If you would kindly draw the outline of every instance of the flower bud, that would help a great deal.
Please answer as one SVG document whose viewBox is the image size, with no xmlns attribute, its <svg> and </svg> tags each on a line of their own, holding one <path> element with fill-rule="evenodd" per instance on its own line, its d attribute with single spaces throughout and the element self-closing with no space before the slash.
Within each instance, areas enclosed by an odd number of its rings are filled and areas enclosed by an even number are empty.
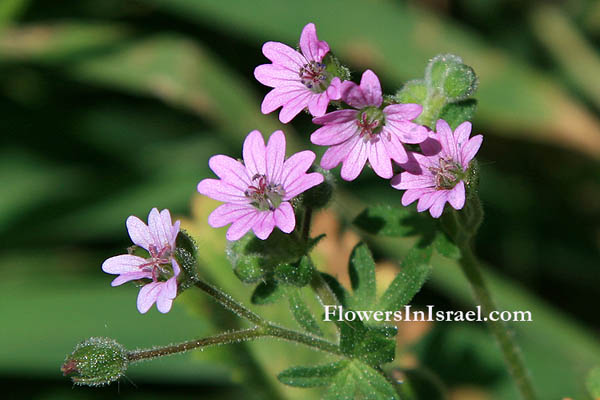
<svg viewBox="0 0 600 400">
<path fill-rule="evenodd" d="M 278 282 L 299 287 L 303 287 L 309 284 L 312 278 L 313 266 L 309 258 L 304 255 L 300 260 L 294 263 L 287 263 L 278 265 L 275 270 L 275 278 Z"/>
<path fill-rule="evenodd" d="M 78 344 L 71 355 L 67 356 L 61 370 L 65 376 L 70 376 L 73 382 L 78 385 L 95 386 L 101 386 L 109 384 L 119 379 L 128 367 L 127 351 L 124 347 L 112 339 L 100 337 L 92 337 Z"/>
<path fill-rule="evenodd" d="M 452 54 L 445 54 L 434 57 L 429 63 L 425 72 L 425 78 L 428 85 L 444 94 L 448 102 L 454 102 L 466 99 L 474 93 L 478 85 L 478 79 L 473 69 L 469 66 L 465 65 L 460 57 Z"/>
</svg>

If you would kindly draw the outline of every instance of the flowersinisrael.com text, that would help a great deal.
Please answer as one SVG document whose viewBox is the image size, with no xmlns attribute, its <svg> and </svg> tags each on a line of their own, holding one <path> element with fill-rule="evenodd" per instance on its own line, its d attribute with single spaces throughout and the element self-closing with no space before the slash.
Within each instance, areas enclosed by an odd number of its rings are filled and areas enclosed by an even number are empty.
<svg viewBox="0 0 600 400">
<path fill-rule="evenodd" d="M 532 315 L 530 311 L 493 311 L 486 315 L 482 313 L 481 306 L 477 306 L 476 310 L 466 311 L 434 311 L 435 306 L 428 305 L 426 310 L 413 310 L 410 305 L 405 306 L 403 310 L 389 311 L 366 311 L 344 310 L 342 306 L 325 306 L 325 316 L 324 321 L 328 322 L 333 321 L 352 321 L 359 320 L 363 322 L 397 322 L 401 321 L 408 322 L 420 322 L 424 321 L 431 322 L 435 321 L 440 322 L 474 322 L 499 321 L 532 322 Z"/>
</svg>

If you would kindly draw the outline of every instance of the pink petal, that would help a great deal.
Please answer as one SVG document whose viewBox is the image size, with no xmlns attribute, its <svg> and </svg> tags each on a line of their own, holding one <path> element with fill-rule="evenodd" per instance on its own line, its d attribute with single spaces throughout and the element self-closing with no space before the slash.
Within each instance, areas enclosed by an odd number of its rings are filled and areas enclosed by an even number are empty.
<svg viewBox="0 0 600 400">
<path fill-rule="evenodd" d="M 472 124 L 468 121 L 466 121 L 462 123 L 454 130 L 454 136 L 457 143 L 460 148 L 469 138 L 472 128 Z"/>
<path fill-rule="evenodd" d="M 251 178 L 257 174 L 262 175 L 266 174 L 265 151 L 266 151 L 263 136 L 258 130 L 254 130 L 247 135 L 243 145 L 243 158 L 245 166 L 248 171 Z"/>
<path fill-rule="evenodd" d="M 303 54 L 308 60 L 320 62 L 329 50 L 328 44 L 324 41 L 319 41 L 317 37 L 315 25 L 312 23 L 308 23 L 303 29 L 300 39 L 300 48 Z"/>
<path fill-rule="evenodd" d="M 284 133 L 280 130 L 273 133 L 269 139 L 266 149 L 266 175 L 272 183 L 273 182 L 279 183 L 285 157 L 286 145 L 286 141 Z"/>
<path fill-rule="evenodd" d="M 238 219 L 250 213 L 255 213 L 255 208 L 249 204 L 235 204 L 227 203 L 219 206 L 209 215 L 208 220 L 209 225 L 214 228 L 219 228 L 229 224 Z"/>
<path fill-rule="evenodd" d="M 147 284 L 140 289 L 137 300 L 137 308 L 140 313 L 145 314 L 152 306 L 155 303 L 160 292 L 162 283 L 160 282 L 153 282 Z"/>
<path fill-rule="evenodd" d="M 102 265 L 102 270 L 107 273 L 114 274 L 122 274 L 131 272 L 135 272 L 139 271 L 139 267 L 147 262 L 144 258 L 134 255 L 126 254 L 111 257 L 104 261 Z"/>
<path fill-rule="evenodd" d="M 383 143 L 386 148 L 387 152 L 391 158 L 399 164 L 403 164 L 409 161 L 408 154 L 405 149 L 403 144 L 395 133 L 384 127 L 382 134 L 380 134 Z"/>
<path fill-rule="evenodd" d="M 413 144 L 421 143 L 427 139 L 429 135 L 429 131 L 425 127 L 411 122 L 398 120 L 386 120 L 386 123 L 383 129 L 386 132 L 391 132 L 399 137 L 399 138 L 402 143 Z"/>
<path fill-rule="evenodd" d="M 438 191 L 439 194 L 436 196 L 433 204 L 430 208 L 429 211 L 432 217 L 435 218 L 439 218 L 441 215 L 444 209 L 445 203 L 447 202 L 448 198 L 448 191 Z"/>
<path fill-rule="evenodd" d="M 308 107 L 309 111 L 312 115 L 316 117 L 323 116 L 327 109 L 329 102 L 329 98 L 326 91 L 319 94 L 311 97 L 308 103 Z"/>
<path fill-rule="evenodd" d="M 227 240 L 232 241 L 238 240 L 248 232 L 260 217 L 260 212 L 256 210 L 253 212 L 245 215 L 234 221 L 228 230 L 226 234 Z"/>
<path fill-rule="evenodd" d="M 358 115 L 358 110 L 348 110 L 339 110 L 328 113 L 321 117 L 313 118 L 312 122 L 316 124 L 323 125 L 330 125 L 339 124 L 347 122 L 356 120 Z"/>
<path fill-rule="evenodd" d="M 448 194 L 448 200 L 452 207 L 457 210 L 462 209 L 465 203 L 465 189 L 464 182 L 460 181 Z"/>
<path fill-rule="evenodd" d="M 172 238 L 171 247 L 174 248 L 175 248 L 175 244 L 177 236 L 180 231 L 180 226 L 181 222 L 182 221 L 178 220 L 173 224 L 172 231 Z"/>
<path fill-rule="evenodd" d="M 417 204 L 417 210 L 418 212 L 422 212 L 426 210 L 431 207 L 434 202 L 439 195 L 440 191 L 433 190 L 425 193 L 421 195 Z"/>
<path fill-rule="evenodd" d="M 254 71 L 254 75 L 257 80 L 264 85 L 272 87 L 286 86 L 300 81 L 298 69 L 276 64 L 264 64 L 256 67 Z"/>
<path fill-rule="evenodd" d="M 483 139 L 483 135 L 476 135 L 467 141 L 464 145 L 461 150 L 461 164 L 464 169 L 468 168 L 470 162 L 474 158 L 478 151 L 482 143 Z"/>
<path fill-rule="evenodd" d="M 147 250 L 149 250 L 149 245 L 153 243 L 153 239 L 149 229 L 147 225 L 136 216 L 129 216 L 126 221 L 126 224 L 130 238 L 134 244 Z"/>
<path fill-rule="evenodd" d="M 361 139 L 356 141 L 354 146 L 351 150 L 346 158 L 343 162 L 341 172 L 341 176 L 344 180 L 349 181 L 356 179 L 364 167 L 368 156 L 367 149 L 367 144 Z"/>
<path fill-rule="evenodd" d="M 209 165 L 211 169 L 217 176 L 230 185 L 242 191 L 242 192 L 246 190 L 250 184 L 250 178 L 247 170 L 242 163 L 226 155 L 215 155 L 209 159 Z"/>
<path fill-rule="evenodd" d="M 173 277 L 163 283 L 159 293 L 157 297 L 156 303 L 158 311 L 162 313 L 166 313 L 170 311 L 173 301 L 177 295 L 177 284 L 176 277 Z"/>
<path fill-rule="evenodd" d="M 338 100 L 341 98 L 342 94 L 341 90 L 342 86 L 342 82 L 338 77 L 334 77 L 331 81 L 330 84 L 326 90 L 327 95 L 330 100 Z"/>
<path fill-rule="evenodd" d="M 420 198 L 424 195 L 429 193 L 433 193 L 434 189 L 428 188 L 421 188 L 417 189 L 410 189 L 405 191 L 403 196 L 402 199 L 402 204 L 403 206 L 407 206 L 412 203 L 416 200 Z"/>
<path fill-rule="evenodd" d="M 416 118 L 421 114 L 422 110 L 422 106 L 418 104 L 394 104 L 386 106 L 383 111 L 387 118 L 398 121 L 400 120 L 411 121 Z"/>
<path fill-rule="evenodd" d="M 177 228 L 175 231 L 173 226 L 171 217 L 169 209 L 163 209 L 160 213 L 162 224 L 164 231 L 165 237 L 167 238 L 167 242 L 173 249 L 175 244 L 176 238 L 179 232 L 179 221 L 176 222 Z"/>
<path fill-rule="evenodd" d="M 150 212 L 148 218 L 148 224 L 150 232 L 154 239 L 154 243 L 159 250 L 163 248 L 166 245 L 170 243 L 171 239 L 170 231 L 172 227 L 170 223 L 169 224 L 169 226 L 164 226 L 163 219 L 157 208 L 153 208 Z M 169 217 L 169 222 L 170 222 L 170 215 Z"/>
<path fill-rule="evenodd" d="M 391 161 L 390 157 L 387 152 L 383 140 L 379 140 L 375 143 L 370 145 L 368 151 L 368 158 L 371 165 L 376 174 L 381 177 L 387 179 L 391 178 L 393 174 Z"/>
<path fill-rule="evenodd" d="M 310 137 L 311 142 L 318 145 L 337 145 L 351 138 L 358 130 L 356 120 L 354 119 L 347 122 L 326 125 L 316 130 Z"/>
<path fill-rule="evenodd" d="M 259 239 L 263 240 L 267 239 L 272 232 L 275 226 L 275 223 L 272 211 L 262 211 L 260 217 L 252 226 L 252 230 Z"/>
<path fill-rule="evenodd" d="M 419 144 L 424 155 L 428 156 L 432 156 L 437 154 L 441 152 L 442 147 L 439 139 L 439 135 L 430 134 L 430 136 L 424 141 Z"/>
<path fill-rule="evenodd" d="M 293 84 L 277 87 L 269 92 L 265 97 L 261 105 L 261 111 L 263 114 L 267 114 L 286 104 L 299 96 L 304 97 L 312 92 L 299 82 Z"/>
<path fill-rule="evenodd" d="M 294 230 L 296 222 L 294 213 L 293 208 L 290 203 L 286 202 L 282 202 L 279 206 L 274 212 L 274 221 L 278 228 L 285 233 L 290 233 Z"/>
<path fill-rule="evenodd" d="M 173 269 L 174 277 L 178 277 L 180 273 L 181 270 L 178 263 L 177 262 L 175 258 L 172 258 L 171 261 Z"/>
<path fill-rule="evenodd" d="M 325 169 L 331 169 L 337 166 L 341 162 L 348 157 L 349 154 L 355 145 L 357 141 L 361 140 L 359 136 L 355 134 L 355 136 L 340 144 L 329 147 L 324 154 L 320 162 L 321 167 Z"/>
<path fill-rule="evenodd" d="M 246 204 L 249 202 L 241 190 L 230 185 L 220 180 L 212 179 L 204 179 L 198 184 L 197 189 L 199 193 L 219 201 L 241 204 Z"/>
<path fill-rule="evenodd" d="M 278 42 L 267 42 L 263 45 L 262 50 L 263 54 L 271 61 L 275 64 L 278 64 L 289 68 L 298 71 L 307 63 L 306 58 L 290 47 Z"/>
<path fill-rule="evenodd" d="M 458 160 L 457 155 L 457 150 L 456 141 L 454 137 L 453 133 L 450 127 L 446 121 L 439 119 L 436 124 L 436 131 L 439 135 L 440 142 L 442 146 L 442 153 L 447 156 L 454 160 Z"/>
<path fill-rule="evenodd" d="M 122 284 L 133 280 L 137 280 L 146 278 L 148 279 L 152 279 L 152 272 L 144 270 L 139 270 L 135 272 L 130 272 L 122 274 L 117 277 L 111 282 L 111 286 L 118 286 Z"/>
<path fill-rule="evenodd" d="M 408 172 L 402 172 L 393 179 L 392 185 L 395 189 L 402 190 L 411 189 L 426 188 L 430 188 L 435 186 L 434 177 L 430 174 L 415 175 Z"/>
<path fill-rule="evenodd" d="M 366 70 L 362 75 L 360 84 L 360 88 L 363 94 L 366 104 L 373 106 L 379 107 L 381 104 L 383 99 L 382 95 L 382 91 L 379 79 L 374 72 L 370 70 Z"/>
<path fill-rule="evenodd" d="M 288 123 L 295 117 L 303 110 L 307 107 L 312 98 L 318 95 L 305 88 L 304 91 L 301 92 L 284 104 L 280 112 L 279 116 L 279 120 L 283 123 Z"/>
<path fill-rule="evenodd" d="M 281 178 L 279 183 L 283 185 L 284 189 L 293 183 L 308 170 L 314 161 L 316 156 L 311 150 L 306 150 L 294 154 L 285 161 L 283 167 Z"/>
<path fill-rule="evenodd" d="M 324 178 L 320 173 L 315 172 L 304 175 L 302 175 L 289 185 L 290 186 L 285 187 L 286 192 L 283 198 L 285 201 L 290 200 L 299 194 L 313 187 L 318 185 L 323 182 Z"/>
</svg>

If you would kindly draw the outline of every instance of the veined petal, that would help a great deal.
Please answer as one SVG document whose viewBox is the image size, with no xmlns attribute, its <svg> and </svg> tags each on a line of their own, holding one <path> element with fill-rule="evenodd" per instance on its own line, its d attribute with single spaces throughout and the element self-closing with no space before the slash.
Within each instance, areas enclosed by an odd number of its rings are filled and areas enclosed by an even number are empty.
<svg viewBox="0 0 600 400">
<path fill-rule="evenodd" d="M 135 272 L 130 272 L 122 274 L 117 277 L 111 282 L 111 286 L 118 286 L 122 284 L 130 281 L 142 279 L 146 278 L 148 279 L 152 279 L 152 271 L 139 270 Z"/>
<path fill-rule="evenodd" d="M 401 200 L 403 206 L 407 206 L 423 196 L 424 195 L 430 193 L 431 193 L 436 189 L 430 188 L 421 188 L 417 189 L 410 189 L 405 191 L 402 198 L 402 202 Z"/>
<path fill-rule="evenodd" d="M 465 189 L 464 182 L 460 180 L 453 189 L 449 191 L 448 196 L 448 201 L 454 209 L 458 210 L 462 209 L 465 203 Z"/>
<path fill-rule="evenodd" d="M 161 282 L 162 284 L 159 293 L 157 297 L 156 303 L 158 311 L 162 313 L 166 313 L 170 311 L 173 301 L 177 295 L 177 284 L 176 277 L 172 277 L 165 282 Z"/>
<path fill-rule="evenodd" d="M 278 64 L 298 71 L 308 62 L 304 56 L 285 44 L 278 42 L 267 42 L 263 45 L 262 50 L 263 54 L 271 61 L 275 64 Z"/>
<path fill-rule="evenodd" d="M 304 174 L 299 177 L 287 187 L 285 188 L 286 192 L 283 198 L 285 201 L 290 200 L 301 193 L 309 189 L 322 183 L 324 179 L 323 175 L 317 172 L 313 172 L 315 173 Z"/>
<path fill-rule="evenodd" d="M 152 306 L 156 301 L 161 289 L 161 282 L 153 282 L 147 284 L 140 289 L 137 300 L 137 308 L 140 313 L 145 314 Z"/>
<path fill-rule="evenodd" d="M 286 104 L 299 96 L 303 96 L 309 94 L 310 92 L 306 87 L 299 82 L 295 83 L 291 83 L 287 85 L 277 87 L 269 92 L 265 97 L 261 105 L 261 111 L 263 114 L 267 114 Z"/>
<path fill-rule="evenodd" d="M 439 218 L 443 212 L 445 204 L 448 200 L 449 191 L 443 190 L 438 191 L 433 203 L 429 209 L 430 214 L 434 218 Z"/>
<path fill-rule="evenodd" d="M 361 138 L 355 142 L 354 147 L 350 151 L 348 155 L 343 162 L 341 172 L 341 176 L 343 180 L 350 181 L 356 179 L 364 167 L 368 157 L 367 145 Z"/>
<path fill-rule="evenodd" d="M 413 189 L 424 188 L 430 188 L 435 187 L 435 182 L 433 176 L 429 174 L 415 175 L 408 172 L 403 172 L 398 175 L 396 175 L 392 181 L 392 187 L 399 190 Z"/>
<path fill-rule="evenodd" d="M 425 156 L 433 156 L 441 152 L 442 146 L 439 140 L 439 135 L 431 133 L 427 139 L 419 144 L 422 151 Z"/>
<path fill-rule="evenodd" d="M 241 217 L 234 221 L 228 230 L 226 236 L 227 240 L 232 241 L 238 240 L 248 232 L 253 226 L 260 217 L 260 212 L 256 210 L 253 212 L 245 215 Z"/>
<path fill-rule="evenodd" d="M 386 123 L 382 131 L 392 132 L 397 135 L 402 143 L 413 144 L 421 143 L 427 139 L 429 135 L 429 133 L 426 127 L 408 121 L 394 120 L 386 120 Z"/>
<path fill-rule="evenodd" d="M 353 110 L 347 109 L 345 110 L 339 110 L 328 113 L 321 117 L 313 118 L 312 122 L 316 124 L 323 125 L 330 125 L 339 124 L 347 122 L 356 120 L 358 115 L 358 110 Z"/>
<path fill-rule="evenodd" d="M 321 167 L 325 169 L 331 169 L 337 166 L 341 162 L 346 159 L 355 145 L 357 141 L 361 140 L 359 135 L 355 135 L 346 141 L 340 144 L 329 147 L 324 154 L 320 162 Z"/>
<path fill-rule="evenodd" d="M 163 209 L 160 213 L 162 224 L 167 240 L 166 244 L 169 244 L 173 249 L 176 239 L 179 232 L 179 224 L 177 224 L 177 230 L 173 230 L 174 226 L 172 223 L 170 212 L 168 209 Z"/>
<path fill-rule="evenodd" d="M 459 148 L 463 146 L 465 142 L 469 139 L 469 136 L 472 130 L 472 126 L 471 122 L 467 121 L 466 121 L 462 123 L 454 130 L 454 136 L 457 144 Z"/>
<path fill-rule="evenodd" d="M 263 137 L 260 131 L 254 130 L 247 135 L 243 145 L 243 156 L 244 164 L 251 178 L 257 174 L 262 175 L 266 175 L 266 153 L 265 155 L 266 150 Z"/>
<path fill-rule="evenodd" d="M 148 224 L 150 232 L 154 239 L 154 243 L 158 250 L 160 250 L 166 245 L 170 243 L 170 232 L 172 227 L 170 224 L 168 227 L 164 226 L 162 217 L 157 208 L 153 208 L 150 212 L 148 218 Z M 170 221 L 170 215 L 169 218 Z"/>
<path fill-rule="evenodd" d="M 252 229 L 255 234 L 259 239 L 263 240 L 267 239 L 272 232 L 275 226 L 275 223 L 273 215 L 275 213 L 271 211 L 264 211 L 260 213 L 260 218 L 256 221 L 252 227 Z"/>
<path fill-rule="evenodd" d="M 246 167 L 240 162 L 226 155 L 214 155 L 209 160 L 209 165 L 212 171 L 220 178 L 227 183 L 243 192 L 247 189 L 251 182 L 251 178 L 248 174 Z"/>
<path fill-rule="evenodd" d="M 408 154 L 402 142 L 395 133 L 384 128 L 384 129 L 381 135 L 381 141 L 386 148 L 389 155 L 393 160 L 400 164 L 403 164 L 409 161 Z"/>
<path fill-rule="evenodd" d="M 383 111 L 387 118 L 397 121 L 403 120 L 406 121 L 411 121 L 416 118 L 421 114 L 422 110 L 422 106 L 418 104 L 413 104 L 409 103 L 407 104 L 394 104 L 386 106 Z"/>
<path fill-rule="evenodd" d="M 373 169 L 377 175 L 383 178 L 387 179 L 391 178 L 393 174 L 391 161 L 390 157 L 387 152 L 384 144 L 384 140 L 378 140 L 377 142 L 370 144 L 368 151 L 368 159 Z"/>
<path fill-rule="evenodd" d="M 286 147 L 286 141 L 284 133 L 280 130 L 273 133 L 269 139 L 266 148 L 266 175 L 270 182 L 279 183 L 284 162 Z"/>
<path fill-rule="evenodd" d="M 442 154 L 447 156 L 454 160 L 458 160 L 457 154 L 457 150 L 456 141 L 454 137 L 453 133 L 450 127 L 446 121 L 439 119 L 436 124 L 436 131 L 439 135 L 440 142 L 442 146 Z"/>
<path fill-rule="evenodd" d="M 311 115 L 318 117 L 324 115 L 327 109 L 329 102 L 329 98 L 326 91 L 316 95 L 311 96 L 308 103 L 308 109 Z"/>
<path fill-rule="evenodd" d="M 139 267 L 147 262 L 144 258 L 134 255 L 126 254 L 111 257 L 104 261 L 102 265 L 102 270 L 107 273 L 114 274 L 122 274 L 132 272 L 136 272 L 140 270 Z"/>
<path fill-rule="evenodd" d="M 129 216 L 126 221 L 126 224 L 130 238 L 134 244 L 147 250 L 149 250 L 149 245 L 153 243 L 153 238 L 147 225 L 136 216 Z"/>
<path fill-rule="evenodd" d="M 280 182 L 286 190 L 288 186 L 292 184 L 295 180 L 306 172 L 310 167 L 314 161 L 316 156 L 311 150 L 306 150 L 294 154 L 285 161 L 283 167 Z"/>
<path fill-rule="evenodd" d="M 303 110 L 307 107 L 312 98 L 318 95 L 305 88 L 303 91 L 298 91 L 296 96 L 288 101 L 283 105 L 279 115 L 279 120 L 284 124 L 288 123 L 295 117 Z"/>
<path fill-rule="evenodd" d="M 438 196 L 441 191 L 432 190 L 432 191 L 422 194 L 419 199 L 417 205 L 417 210 L 418 212 L 422 212 L 430 208 Z"/>
<path fill-rule="evenodd" d="M 372 71 L 368 69 L 362 75 L 360 83 L 360 88 L 364 98 L 365 104 L 378 107 L 382 104 L 383 97 L 382 96 L 382 91 L 380 82 L 376 74 Z"/>
<path fill-rule="evenodd" d="M 318 145 L 337 145 L 351 138 L 355 134 L 357 133 L 358 129 L 355 118 L 354 118 L 349 121 L 340 123 L 329 124 L 325 125 L 313 132 L 310 138 L 311 142 Z"/>
<path fill-rule="evenodd" d="M 477 153 L 482 143 L 483 139 L 483 135 L 476 135 L 467 141 L 464 145 L 461 150 L 461 164 L 464 169 L 468 168 L 469 164 Z"/>
<path fill-rule="evenodd" d="M 294 213 L 293 208 L 290 203 L 286 202 L 282 202 L 279 206 L 274 212 L 274 221 L 278 228 L 285 233 L 290 233 L 294 230 L 296 222 Z"/>
<path fill-rule="evenodd" d="M 330 84 L 326 90 L 327 95 L 330 100 L 338 100 L 341 98 L 342 94 L 341 90 L 342 88 L 342 82 L 339 77 L 335 77 L 331 80 Z"/>
<path fill-rule="evenodd" d="M 276 87 L 288 85 L 291 83 L 300 82 L 298 69 L 294 69 L 287 66 L 276 64 L 264 64 L 256 67 L 254 71 L 254 75 L 257 80 L 264 85 L 272 87 Z"/>
<path fill-rule="evenodd" d="M 235 204 L 227 203 L 219 206 L 209 215 L 208 220 L 209 225 L 214 228 L 219 228 L 225 226 L 246 215 L 255 212 L 255 208 L 248 204 Z"/>
<path fill-rule="evenodd" d="M 199 193 L 219 201 L 241 204 L 246 204 L 248 201 L 243 192 L 236 188 L 220 180 L 212 179 L 203 179 L 198 185 L 197 189 Z"/>
<path fill-rule="evenodd" d="M 308 23 L 303 29 L 300 39 L 300 48 L 303 54 L 308 60 L 320 62 L 330 49 L 328 44 L 324 41 L 319 41 L 317 37 L 315 25 L 312 23 Z"/>
</svg>

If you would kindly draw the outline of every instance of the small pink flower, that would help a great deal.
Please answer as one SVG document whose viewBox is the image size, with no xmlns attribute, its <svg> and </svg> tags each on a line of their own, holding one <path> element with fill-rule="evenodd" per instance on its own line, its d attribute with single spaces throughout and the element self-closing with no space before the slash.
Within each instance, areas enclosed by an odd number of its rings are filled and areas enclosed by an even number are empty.
<svg viewBox="0 0 600 400">
<path fill-rule="evenodd" d="M 323 176 L 318 173 L 306 173 L 315 159 L 315 154 L 311 151 L 303 151 L 295 154 L 285 160 L 286 141 L 283 131 L 277 131 L 272 134 L 266 147 L 261 132 L 254 130 L 246 137 L 243 147 L 243 163 L 225 155 L 216 155 L 210 158 L 209 165 L 212 170 L 220 179 L 204 179 L 198 185 L 198 191 L 202 194 L 225 203 L 217 208 L 210 214 L 208 221 L 211 226 L 216 228 L 231 224 L 226 236 L 228 240 L 238 240 L 251 229 L 259 239 L 266 239 L 276 226 L 285 233 L 291 233 L 295 227 L 295 215 L 290 201 L 299 194 L 323 182 Z"/>
<path fill-rule="evenodd" d="M 465 201 L 465 182 L 468 178 L 469 165 L 481 146 L 483 139 L 483 135 L 477 135 L 469 139 L 472 127 L 470 122 L 464 122 L 457 127 L 454 132 L 444 120 L 438 120 L 436 126 L 437 135 L 432 133 L 430 138 L 421 144 L 423 154 L 413 153 L 419 173 L 412 170 L 403 172 L 392 179 L 392 186 L 399 190 L 406 190 L 402 198 L 402 203 L 405 207 L 418 199 L 417 210 L 421 212 L 428 209 L 433 218 L 437 218 L 441 216 L 445 203 L 449 202 L 454 209 L 458 210 L 463 208 Z"/>
<path fill-rule="evenodd" d="M 313 116 L 320 116 L 324 115 L 330 100 L 340 100 L 340 88 L 341 82 L 338 77 L 333 77 L 327 69 L 327 65 L 323 63 L 323 59 L 329 51 L 329 45 L 324 41 L 318 41 L 315 25 L 310 23 L 304 27 L 300 39 L 300 53 L 290 47 L 278 42 L 268 42 L 263 45 L 263 53 L 272 63 L 258 66 L 254 72 L 256 79 L 263 84 L 274 88 L 265 97 L 262 103 L 261 110 L 265 115 L 282 106 L 279 118 L 282 123 L 288 123 L 300 112 L 307 107 Z"/>
<path fill-rule="evenodd" d="M 342 84 L 342 100 L 355 108 L 335 111 L 314 119 L 314 123 L 324 125 L 310 136 L 313 144 L 331 146 L 321 158 L 321 168 L 331 169 L 342 163 L 341 176 L 344 180 L 352 181 L 359 175 L 368 160 L 377 175 L 387 179 L 393 177 L 392 160 L 402 164 L 409 160 L 403 143 L 422 143 L 428 136 L 427 128 L 412 122 L 423 111 L 419 104 L 393 104 L 381 109 L 383 98 L 379 79 L 370 69 L 363 73 L 360 85 L 347 81 Z"/>
<path fill-rule="evenodd" d="M 106 260 L 102 266 L 102 270 L 107 273 L 120 275 L 112 281 L 111 286 L 117 286 L 133 280 L 148 279 L 153 281 L 146 284 L 140 290 L 137 301 L 137 306 L 140 313 L 146 313 L 155 302 L 160 313 L 167 313 L 171 308 L 173 300 L 177 294 L 177 278 L 180 272 L 180 268 L 174 257 L 175 243 L 179 231 L 180 220 L 172 224 L 169 211 L 165 209 L 160 212 L 154 207 L 150 212 L 148 218 L 148 225 L 135 216 L 128 217 L 126 224 L 131 239 L 134 244 L 148 251 L 149 257 L 145 258 L 130 254 L 114 256 Z"/>
</svg>

